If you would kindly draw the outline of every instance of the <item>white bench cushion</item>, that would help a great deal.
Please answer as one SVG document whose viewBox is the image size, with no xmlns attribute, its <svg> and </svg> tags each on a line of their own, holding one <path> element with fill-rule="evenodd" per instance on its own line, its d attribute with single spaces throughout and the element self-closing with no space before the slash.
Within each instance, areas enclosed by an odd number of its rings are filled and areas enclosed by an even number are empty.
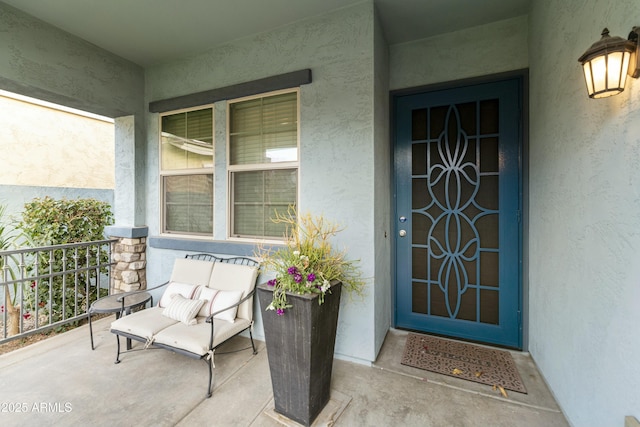
<svg viewBox="0 0 640 427">
<path fill-rule="evenodd" d="M 119 331 L 140 337 L 149 340 L 160 331 L 174 324 L 179 323 L 177 320 L 171 319 L 162 315 L 164 308 L 158 307 L 151 307 L 122 317 L 111 324 L 111 331 Z"/>
<path fill-rule="evenodd" d="M 210 349 L 211 326 L 202 315 L 202 311 L 216 312 L 219 306 L 217 302 L 221 294 L 242 294 L 235 298 L 236 302 L 253 291 L 258 274 L 258 268 L 250 266 L 198 260 L 178 257 L 175 261 L 170 281 L 181 285 L 170 286 L 164 293 L 168 297 L 172 294 L 182 295 L 186 298 L 208 300 L 214 304 L 206 304 L 195 319 L 195 324 L 188 325 L 163 315 L 164 307 L 152 307 L 121 318 L 112 323 L 111 330 L 116 333 L 120 332 L 146 340 L 150 343 L 154 343 L 183 350 L 204 357 Z M 213 348 L 251 326 L 253 311 L 252 298 L 238 306 L 237 314 L 226 320 L 214 318 L 214 337 Z M 178 287 L 187 291 L 188 295 L 176 291 Z M 193 293 L 194 287 L 185 285 L 203 286 Z M 224 303 L 225 307 L 234 302 Z M 205 286 L 207 292 L 202 291 Z"/>
<path fill-rule="evenodd" d="M 197 260 L 188 258 L 177 258 L 175 261 L 171 276 L 169 281 L 206 286 L 209 281 L 214 264 L 212 261 Z"/>
<path fill-rule="evenodd" d="M 211 331 L 211 325 L 204 320 L 206 319 L 198 316 L 196 325 L 186 325 L 178 322 L 162 330 L 155 335 L 154 339 L 154 343 L 167 345 L 175 348 L 179 348 L 202 356 L 208 352 L 209 348 L 209 342 Z M 214 347 L 250 326 L 250 321 L 243 319 L 238 319 L 233 323 L 214 318 L 214 338 L 213 347 Z"/>
</svg>

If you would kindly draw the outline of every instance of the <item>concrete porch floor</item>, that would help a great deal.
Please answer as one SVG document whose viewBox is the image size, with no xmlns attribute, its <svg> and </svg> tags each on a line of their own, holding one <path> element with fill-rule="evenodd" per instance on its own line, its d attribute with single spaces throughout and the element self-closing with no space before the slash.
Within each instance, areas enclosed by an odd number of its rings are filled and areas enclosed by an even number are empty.
<svg viewBox="0 0 640 427">
<path fill-rule="evenodd" d="M 257 341 L 259 353 L 254 356 L 250 350 L 241 350 L 250 345 L 247 338 L 237 337 L 216 352 L 213 397 L 205 399 L 208 371 L 205 363 L 162 350 L 135 351 L 121 356 L 122 363 L 115 365 L 115 337 L 107 330 L 113 317 L 94 322 L 95 351 L 90 350 L 88 326 L 84 326 L 10 353 L 0 356 L 0 426 L 56 425 L 61 426 L 260 426 L 275 427 L 283 425 L 272 416 L 272 394 L 265 342 Z M 313 425 L 358 426 L 569 426 L 528 354 L 513 352 L 514 358 L 529 394 L 509 392 L 506 399 L 491 387 L 400 365 L 406 332 L 390 330 L 378 359 L 371 367 L 340 360 L 334 362 L 331 402 Z"/>
</svg>

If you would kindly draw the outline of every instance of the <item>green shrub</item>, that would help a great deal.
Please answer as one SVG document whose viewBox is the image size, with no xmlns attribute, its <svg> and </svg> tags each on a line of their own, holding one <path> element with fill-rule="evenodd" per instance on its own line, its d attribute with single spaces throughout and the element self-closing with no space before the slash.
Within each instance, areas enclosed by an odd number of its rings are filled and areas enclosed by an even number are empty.
<svg viewBox="0 0 640 427">
<path fill-rule="evenodd" d="M 113 224 L 113 216 L 110 205 L 105 202 L 90 198 L 70 200 L 64 199 L 56 200 L 46 196 L 44 199 L 36 198 L 30 202 L 25 204 L 21 222 L 19 226 L 32 240 L 36 244 L 42 246 L 100 240 L 104 239 L 104 227 Z"/>
<path fill-rule="evenodd" d="M 56 200 L 49 197 L 43 199 L 37 198 L 25 204 L 22 219 L 18 226 L 36 246 L 44 246 L 104 240 L 104 227 L 113 224 L 113 215 L 109 204 L 95 199 Z M 40 313 L 51 315 L 53 323 L 86 311 L 91 301 L 107 293 L 107 289 L 97 290 L 96 281 L 98 273 L 106 273 L 106 268 L 102 268 L 99 272 L 94 269 L 54 277 L 33 282 L 23 312 L 23 317 L 26 310 L 34 310 L 37 303 Z M 81 268 L 90 265 L 102 264 L 108 262 L 108 252 L 101 251 L 99 260 L 96 248 L 89 250 L 85 249 L 71 250 L 56 250 L 51 253 L 41 253 L 40 257 L 27 267 L 35 275 L 40 275 Z"/>
</svg>

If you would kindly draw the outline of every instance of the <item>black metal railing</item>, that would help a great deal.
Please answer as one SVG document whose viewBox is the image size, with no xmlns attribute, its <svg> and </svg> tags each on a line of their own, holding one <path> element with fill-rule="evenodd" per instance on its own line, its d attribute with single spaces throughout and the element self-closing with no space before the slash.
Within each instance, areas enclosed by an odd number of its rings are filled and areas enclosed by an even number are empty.
<svg viewBox="0 0 640 427">
<path fill-rule="evenodd" d="M 118 240 L 101 240 L 96 241 L 3 251 L 0 252 L 0 344 L 34 333 L 62 326 L 85 318 L 92 302 L 111 293 L 110 282 L 112 259 L 112 244 Z"/>
</svg>

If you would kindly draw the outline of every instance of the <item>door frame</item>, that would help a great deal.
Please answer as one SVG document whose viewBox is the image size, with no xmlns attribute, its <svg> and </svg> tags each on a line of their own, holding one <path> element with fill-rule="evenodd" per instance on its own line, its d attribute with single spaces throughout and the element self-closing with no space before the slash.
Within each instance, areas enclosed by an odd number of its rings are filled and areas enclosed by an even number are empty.
<svg viewBox="0 0 640 427">
<path fill-rule="evenodd" d="M 397 216 L 396 167 L 395 151 L 396 141 L 396 99 L 399 97 L 440 90 L 451 89 L 480 84 L 497 82 L 515 78 L 520 80 L 520 86 L 522 103 L 520 112 L 521 120 L 521 125 L 519 130 L 521 139 L 521 155 L 519 161 L 521 176 L 520 198 L 521 202 L 521 251 L 522 255 L 521 266 L 521 305 L 522 351 L 528 351 L 529 339 L 529 198 L 529 69 L 521 69 L 507 72 L 452 81 L 443 82 L 402 89 L 392 90 L 389 95 L 391 167 L 392 172 L 391 177 L 392 195 L 390 211 L 392 215 L 391 246 L 391 275 L 392 279 L 390 312 L 393 328 L 397 326 L 396 297 L 397 278 L 396 259 L 396 248 L 398 236 L 398 223 L 394 220 Z"/>
</svg>

